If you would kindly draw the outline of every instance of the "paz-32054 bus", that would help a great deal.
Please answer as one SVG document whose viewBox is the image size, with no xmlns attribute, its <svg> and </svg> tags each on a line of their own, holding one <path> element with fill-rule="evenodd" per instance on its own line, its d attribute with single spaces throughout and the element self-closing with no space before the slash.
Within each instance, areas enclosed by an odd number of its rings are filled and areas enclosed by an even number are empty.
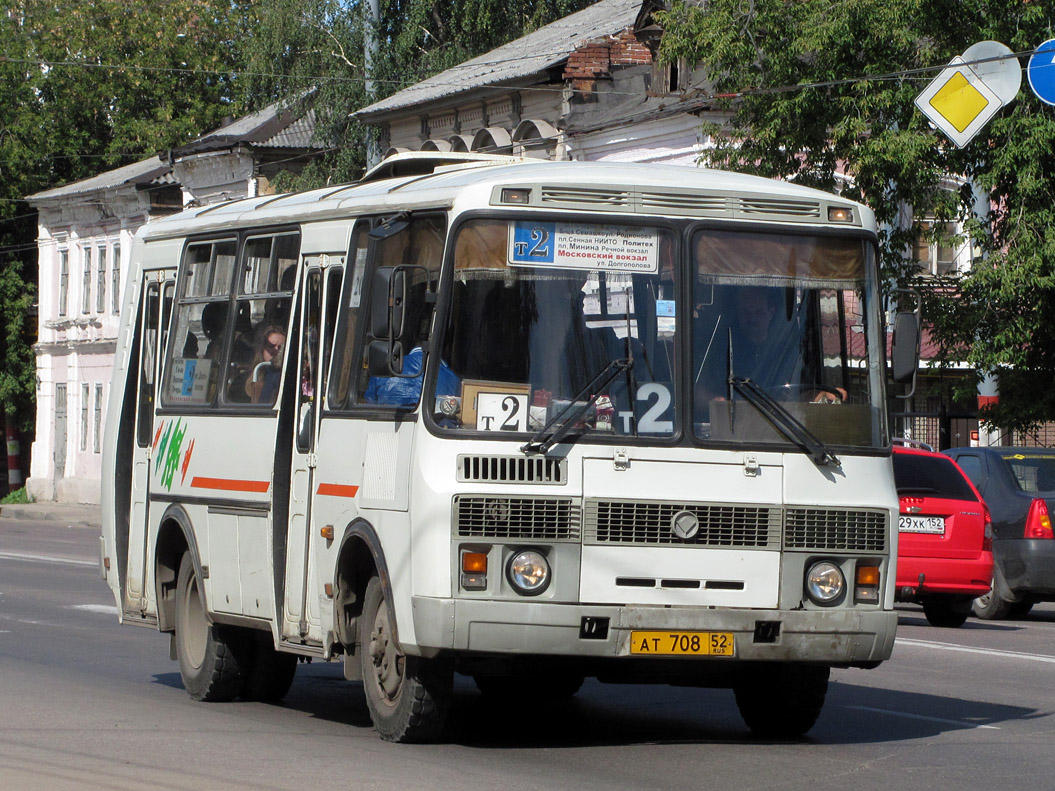
<svg viewBox="0 0 1055 791">
<path fill-rule="evenodd" d="M 410 159 L 349 186 L 200 207 L 149 224 L 137 236 L 124 300 L 105 446 L 103 569 L 125 623 L 148 624 L 168 634 L 186 689 L 197 700 L 280 699 L 290 688 L 298 658 L 341 659 L 349 680 L 361 680 L 374 725 L 384 739 L 415 742 L 437 736 L 450 706 L 454 673 L 471 676 L 484 695 L 573 696 L 585 678 L 732 687 L 745 722 L 757 733 L 797 736 L 810 728 L 821 710 L 831 667 L 871 667 L 890 656 L 895 632 L 893 577 L 897 514 L 885 403 L 885 334 L 878 290 L 873 213 L 860 204 L 783 183 L 702 169 L 488 159 L 441 165 Z"/>
</svg>

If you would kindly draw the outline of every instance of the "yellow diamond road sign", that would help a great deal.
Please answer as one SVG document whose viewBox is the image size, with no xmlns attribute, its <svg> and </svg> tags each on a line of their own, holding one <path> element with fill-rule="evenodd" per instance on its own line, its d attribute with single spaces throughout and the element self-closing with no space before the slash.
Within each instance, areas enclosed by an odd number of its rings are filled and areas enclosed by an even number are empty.
<svg viewBox="0 0 1055 791">
<path fill-rule="evenodd" d="M 981 92 L 972 86 L 962 73 L 957 70 L 929 101 L 930 106 L 959 132 L 963 132 L 979 114 L 985 110 L 989 102 Z"/>
<path fill-rule="evenodd" d="M 959 57 L 955 57 L 950 63 L 914 101 L 919 110 L 959 147 L 965 146 L 975 135 L 1002 107 L 1005 102 Z"/>
</svg>

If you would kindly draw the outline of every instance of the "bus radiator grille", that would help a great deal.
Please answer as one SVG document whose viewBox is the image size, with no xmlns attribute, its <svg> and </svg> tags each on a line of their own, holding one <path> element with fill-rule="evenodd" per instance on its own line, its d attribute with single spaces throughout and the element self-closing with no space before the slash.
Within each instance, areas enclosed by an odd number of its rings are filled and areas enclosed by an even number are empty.
<svg viewBox="0 0 1055 791">
<path fill-rule="evenodd" d="M 884 511 L 872 510 L 788 507 L 785 517 L 784 547 L 790 549 L 808 549 L 881 552 L 885 550 L 888 527 L 888 514 Z"/>
<path fill-rule="evenodd" d="M 606 500 L 588 500 L 585 507 L 584 526 L 584 542 L 588 544 L 613 545 L 667 545 L 709 547 L 747 547 L 763 549 L 778 549 L 780 544 L 781 514 L 779 507 L 732 504 Z M 674 530 L 675 517 L 687 511 L 696 517 L 698 528 L 690 535 L 681 538 Z"/>
<path fill-rule="evenodd" d="M 571 498 L 513 497 L 488 497 L 459 495 L 454 497 L 453 514 L 455 533 L 461 538 L 500 538 L 554 541 L 578 541 L 580 537 L 580 511 Z"/>
</svg>

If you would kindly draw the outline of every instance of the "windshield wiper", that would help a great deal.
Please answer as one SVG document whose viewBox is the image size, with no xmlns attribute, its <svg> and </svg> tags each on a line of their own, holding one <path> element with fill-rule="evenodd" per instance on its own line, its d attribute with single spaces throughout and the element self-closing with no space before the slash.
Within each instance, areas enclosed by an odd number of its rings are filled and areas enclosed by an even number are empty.
<svg viewBox="0 0 1055 791">
<path fill-rule="evenodd" d="M 632 369 L 633 361 L 628 358 L 611 360 L 594 379 L 589 383 L 562 409 L 541 428 L 520 450 L 526 454 L 537 453 L 545 453 L 565 436 L 577 422 L 604 393 L 604 389 L 621 373 Z M 590 393 L 589 397 L 584 403 L 579 400 Z"/>
<path fill-rule="evenodd" d="M 808 453 L 815 464 L 824 465 L 840 466 L 840 460 L 804 425 L 781 404 L 755 382 L 747 378 L 729 376 L 729 385 L 772 423 L 778 430 Z"/>
</svg>

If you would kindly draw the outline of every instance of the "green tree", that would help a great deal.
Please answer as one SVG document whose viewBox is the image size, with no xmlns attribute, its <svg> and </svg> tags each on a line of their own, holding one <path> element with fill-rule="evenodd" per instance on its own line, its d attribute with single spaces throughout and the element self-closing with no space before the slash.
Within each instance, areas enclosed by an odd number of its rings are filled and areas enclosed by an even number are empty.
<svg viewBox="0 0 1055 791">
<path fill-rule="evenodd" d="M 239 112 L 233 87 L 246 30 L 255 22 L 251 0 L 167 0 L 163 2 L 131 4 L 123 0 L 12 0 L 0 15 L 0 399 L 6 412 L 15 412 L 23 430 L 33 425 L 34 361 L 31 347 L 36 256 L 35 212 L 22 200 L 24 196 L 141 159 L 219 126 L 222 118 Z"/>
<path fill-rule="evenodd" d="M 925 318 L 932 323 L 945 362 L 965 359 L 978 375 L 995 370 L 1001 381 L 1001 403 L 988 415 L 1002 427 L 1025 428 L 1055 416 L 1055 325 L 1049 319 L 1055 309 L 1055 111 L 1037 100 L 1027 87 L 964 149 L 956 149 L 913 107 L 914 98 L 945 63 L 975 42 L 996 39 L 1017 52 L 1029 52 L 1052 35 L 1055 6 L 1028 0 L 757 0 L 709 0 L 700 6 L 679 2 L 657 16 L 665 29 L 660 52 L 665 59 L 683 58 L 706 67 L 715 94 L 732 94 L 722 102 L 732 115 L 729 124 L 706 127 L 716 142 L 707 163 L 843 192 L 872 206 L 881 225 L 881 261 L 890 284 L 924 286 Z M 971 271 L 927 289 L 912 258 L 913 243 L 929 234 L 919 223 L 928 216 L 940 222 L 958 218 L 965 222 L 965 239 L 976 253 Z M 975 190 L 982 196 L 985 210 L 976 216 Z"/>
</svg>

